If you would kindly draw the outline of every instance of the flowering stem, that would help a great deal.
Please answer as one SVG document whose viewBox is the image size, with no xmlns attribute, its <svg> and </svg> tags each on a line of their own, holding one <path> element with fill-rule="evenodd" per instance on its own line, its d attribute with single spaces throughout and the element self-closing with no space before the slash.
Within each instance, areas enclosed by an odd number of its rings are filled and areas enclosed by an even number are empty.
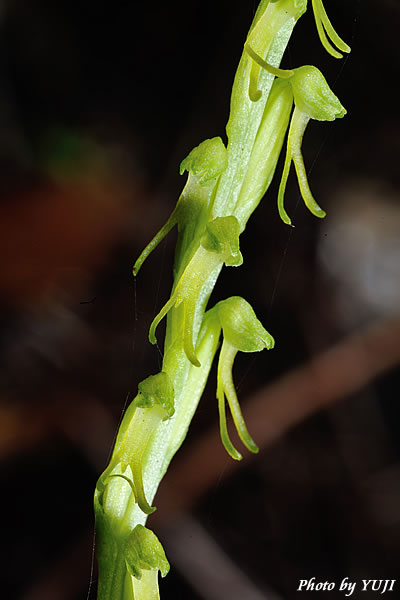
<svg viewBox="0 0 400 600">
<path fill-rule="evenodd" d="M 345 111 L 319 71 L 312 66 L 287 71 L 280 68 L 280 62 L 296 22 L 307 9 L 307 0 L 261 0 L 247 39 L 233 85 L 230 116 L 227 126 L 228 143 L 226 149 L 220 137 L 206 140 L 193 150 L 181 164 L 181 172 L 188 171 L 187 183 L 169 220 L 143 251 L 133 267 L 135 277 L 152 251 L 174 226 L 179 228 L 171 296 L 154 319 L 149 332 L 150 343 L 155 343 L 156 326 L 166 315 L 167 323 L 162 370 L 139 383 L 137 395 L 127 410 L 120 427 L 110 464 L 100 477 L 95 492 L 95 508 L 99 545 L 99 600 L 158 600 L 158 570 L 164 577 L 169 568 L 162 546 L 152 531 L 144 526 L 148 515 L 156 509 L 151 505 L 159 484 L 173 456 L 183 441 L 205 386 L 222 332 L 223 339 L 218 368 L 217 393 L 222 441 L 232 457 L 239 460 L 241 456 L 231 443 L 226 426 L 225 401 L 226 397 L 240 438 L 247 449 L 253 452 L 259 451 L 245 425 L 232 378 L 232 365 L 237 352 L 257 352 L 274 346 L 274 338 L 262 327 L 250 305 L 240 297 L 228 298 L 206 312 L 208 300 L 223 266 L 240 266 L 243 261 L 239 246 L 239 237 L 270 184 L 275 171 L 294 104 L 295 108 L 290 127 L 287 155 L 279 198 L 279 210 L 284 220 L 289 219 L 283 209 L 283 194 L 292 159 L 297 170 L 303 197 L 314 214 L 319 211 L 309 189 L 301 154 L 301 143 L 306 125 L 310 119 L 331 120 L 344 115 Z M 322 25 L 340 49 L 344 44 L 333 35 L 321 0 L 314 0 L 313 5 L 320 34 Z"/>
</svg>

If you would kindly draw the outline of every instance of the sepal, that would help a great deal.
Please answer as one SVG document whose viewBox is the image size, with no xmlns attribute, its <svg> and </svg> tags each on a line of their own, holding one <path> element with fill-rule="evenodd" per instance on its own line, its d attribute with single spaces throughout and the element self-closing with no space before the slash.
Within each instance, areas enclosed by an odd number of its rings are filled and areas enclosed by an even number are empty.
<svg viewBox="0 0 400 600">
<path fill-rule="evenodd" d="M 216 305 L 225 340 L 240 352 L 258 352 L 264 349 L 272 349 L 275 343 L 273 338 L 265 329 L 257 318 L 253 309 L 249 303 L 241 297 L 237 296 L 233 296 L 221 302 Z"/>
<path fill-rule="evenodd" d="M 226 149 L 220 137 L 215 137 L 204 141 L 198 146 L 193 149 L 180 165 L 180 175 L 186 170 L 189 174 L 188 180 L 175 208 L 167 221 L 140 254 L 133 267 L 133 274 L 136 276 L 145 260 L 173 228 L 178 224 L 179 232 L 188 227 L 191 235 L 195 224 L 202 220 L 201 216 L 203 212 L 207 221 L 210 208 L 210 198 L 219 176 L 226 167 L 227 162 Z"/>
<path fill-rule="evenodd" d="M 305 65 L 294 70 L 293 76 L 290 80 L 293 92 L 295 106 L 302 112 L 312 119 L 322 121 L 332 121 L 338 118 L 344 117 L 347 112 L 329 86 L 321 71 L 314 66 L 309 65 Z"/>
<path fill-rule="evenodd" d="M 201 240 L 201 246 L 210 252 L 219 254 L 226 266 L 240 266 L 243 262 L 243 258 L 239 248 L 239 243 L 240 227 L 237 218 L 233 216 L 227 216 L 225 217 L 218 217 L 207 224 L 206 231 Z"/>
<path fill-rule="evenodd" d="M 215 137 L 210 139 L 205 140 L 191 151 L 187 157 L 180 163 L 180 174 L 182 175 L 185 170 L 193 174 L 198 180 L 201 185 L 205 185 L 220 175 L 226 167 L 227 162 L 226 149 L 220 137 Z"/>
<path fill-rule="evenodd" d="M 138 393 L 126 412 L 121 427 L 121 431 L 118 436 L 112 458 L 108 467 L 99 480 L 98 487 L 103 494 L 110 479 L 120 478 L 126 481 L 130 486 L 136 502 L 141 510 L 146 514 L 150 514 L 157 509 L 147 502 L 143 481 L 143 475 L 142 458 L 153 434 L 162 421 L 169 419 L 174 413 L 174 391 L 173 386 L 168 376 L 164 371 L 147 378 L 138 385 Z M 119 471 L 114 470 L 119 464 Z"/>
<path fill-rule="evenodd" d="M 262 92 L 258 88 L 258 84 L 260 68 L 262 68 L 274 76 L 281 77 L 290 77 L 293 71 L 281 69 L 267 62 L 267 58 L 273 41 L 278 36 L 280 31 L 289 20 L 293 19 L 297 21 L 307 9 L 307 0 L 275 0 L 265 4 L 265 8 L 260 17 L 250 32 L 244 47 L 245 51 L 252 59 L 250 72 L 248 93 L 251 101 L 256 102 L 261 98 Z"/>
<path fill-rule="evenodd" d="M 162 576 L 165 577 L 169 571 L 170 567 L 163 548 L 160 542 L 154 532 L 142 525 L 138 523 L 131 533 L 125 543 L 125 560 L 127 568 L 131 575 L 138 579 L 142 578 L 143 570 L 159 570 Z"/>
<path fill-rule="evenodd" d="M 150 376 L 138 384 L 138 393 L 133 402 L 134 406 L 142 408 L 151 408 L 156 405 L 158 405 L 166 412 L 162 420 L 166 420 L 173 416 L 175 411 L 174 404 L 174 391 L 173 386 L 167 374 L 168 373 L 162 372 Z"/>
<path fill-rule="evenodd" d="M 242 457 L 232 443 L 227 429 L 225 397 L 228 403 L 238 435 L 247 449 L 254 453 L 259 452 L 258 448 L 248 431 L 243 417 L 233 381 L 232 372 L 233 364 L 238 351 L 249 352 L 258 352 L 265 348 L 270 349 L 274 347 L 274 339 L 264 328 L 256 316 L 250 304 L 240 297 L 235 296 L 219 303 L 207 314 L 217 315 L 223 334 L 223 341 L 219 358 L 217 376 L 217 396 L 220 421 L 220 429 L 221 439 L 225 448 L 232 458 L 240 461 Z"/>
<path fill-rule="evenodd" d="M 200 367 L 200 363 L 196 355 L 193 339 L 194 320 L 200 292 L 214 271 L 225 263 L 228 266 L 237 266 L 243 263 L 243 259 L 239 249 L 239 239 L 240 227 L 236 218 L 232 216 L 218 217 L 208 223 L 200 245 L 182 274 L 171 297 L 152 322 L 149 332 L 149 339 L 152 344 L 157 342 L 155 334 L 157 326 L 170 310 L 183 304 L 183 322 L 182 331 L 184 352 L 193 365 Z"/>
</svg>

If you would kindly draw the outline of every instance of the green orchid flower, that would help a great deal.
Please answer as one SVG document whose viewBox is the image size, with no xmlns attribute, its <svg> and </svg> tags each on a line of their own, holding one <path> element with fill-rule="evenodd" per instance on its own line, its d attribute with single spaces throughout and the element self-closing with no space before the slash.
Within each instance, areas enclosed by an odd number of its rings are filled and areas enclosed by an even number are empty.
<svg viewBox="0 0 400 600">
<path fill-rule="evenodd" d="M 232 376 L 233 363 L 238 352 L 259 352 L 265 349 L 272 349 L 275 343 L 273 338 L 264 328 L 256 316 L 250 304 L 240 297 L 235 296 L 218 303 L 212 310 L 217 313 L 223 334 L 223 341 L 218 362 L 217 395 L 220 420 L 220 431 L 223 444 L 230 456 L 236 460 L 241 460 L 242 456 L 235 448 L 231 441 L 227 430 L 225 406 L 225 397 L 228 403 L 239 437 L 245 446 L 250 452 L 257 453 L 259 449 L 249 434 L 241 411 Z"/>
<path fill-rule="evenodd" d="M 139 383 L 137 395 L 130 405 L 121 424 L 110 463 L 108 467 L 101 477 L 97 486 L 103 495 L 111 478 L 117 477 L 126 481 L 131 488 L 136 502 L 141 510 L 146 514 L 151 514 L 156 509 L 147 502 L 144 490 L 142 472 L 142 458 L 147 448 L 150 439 L 161 422 L 171 418 L 174 413 L 174 389 L 166 372 L 161 372 L 146 379 Z"/>
<path fill-rule="evenodd" d="M 195 314 L 198 297 L 202 289 L 215 271 L 220 269 L 224 263 L 227 266 L 238 266 L 242 264 L 243 259 L 239 249 L 239 223 L 233 215 L 225 217 L 218 217 L 208 223 L 205 232 L 200 241 L 200 245 L 187 266 L 179 280 L 171 297 L 157 315 L 150 326 L 149 339 L 152 344 L 156 343 L 155 331 L 160 322 L 172 307 L 178 308 L 181 303 L 183 307 L 183 321 L 182 325 L 183 345 L 187 357 L 194 365 L 199 367 L 200 363 L 195 353 L 193 341 L 193 333 Z"/>
<path fill-rule="evenodd" d="M 302 141 L 307 125 L 311 119 L 322 121 L 332 121 L 337 118 L 342 118 L 347 112 L 330 88 L 322 74 L 315 66 L 304 66 L 293 70 L 293 74 L 287 81 L 287 85 L 291 87 L 295 107 L 293 113 L 289 129 L 286 155 L 283 172 L 278 194 L 278 208 L 280 216 L 285 223 L 291 225 L 291 220 L 284 208 L 284 195 L 292 161 L 294 163 L 298 179 L 301 195 L 306 205 L 313 215 L 320 218 L 326 217 L 326 213 L 316 202 L 310 189 L 301 149 Z"/>
</svg>

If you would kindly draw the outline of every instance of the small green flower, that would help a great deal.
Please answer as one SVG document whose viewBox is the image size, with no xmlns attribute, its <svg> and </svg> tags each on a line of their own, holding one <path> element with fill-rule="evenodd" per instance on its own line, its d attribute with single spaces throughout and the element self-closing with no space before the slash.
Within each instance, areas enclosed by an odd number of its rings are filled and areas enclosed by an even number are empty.
<svg viewBox="0 0 400 600">
<path fill-rule="evenodd" d="M 301 194 L 306 205 L 313 214 L 321 219 L 327 214 L 316 202 L 310 189 L 301 149 L 302 142 L 305 131 L 310 119 L 322 121 L 332 121 L 337 118 L 342 118 L 346 113 L 345 109 L 329 87 L 321 72 L 315 66 L 304 66 L 294 70 L 292 77 L 286 81 L 291 86 L 295 108 L 292 117 L 289 129 L 286 155 L 284 167 L 278 194 L 278 208 L 280 216 L 285 223 L 291 225 L 291 220 L 284 208 L 284 195 L 292 161 L 296 170 Z"/>
<path fill-rule="evenodd" d="M 136 276 L 145 260 L 173 228 L 177 224 L 179 232 L 184 232 L 180 240 L 180 246 L 185 247 L 187 240 L 192 240 L 194 231 L 198 226 L 199 221 L 203 221 L 205 226 L 209 218 L 212 207 L 213 194 L 218 178 L 226 166 L 226 149 L 220 137 L 205 140 L 191 151 L 187 157 L 180 163 L 180 174 L 187 170 L 189 174 L 187 182 L 174 210 L 165 224 L 144 249 L 134 264 L 133 273 Z M 179 253 L 179 248 L 177 248 L 177 256 Z"/>
<path fill-rule="evenodd" d="M 155 331 L 159 323 L 173 307 L 178 308 L 182 303 L 183 309 L 183 323 L 182 328 L 183 344 L 186 355 L 193 365 L 200 366 L 199 360 L 197 359 L 193 343 L 193 328 L 196 308 L 201 290 L 213 273 L 223 265 L 230 266 L 238 266 L 242 264 L 243 259 L 239 249 L 239 239 L 240 227 L 237 219 L 233 216 L 218 217 L 208 223 L 205 232 L 200 241 L 200 245 L 182 274 L 171 297 L 154 319 L 149 329 L 149 339 L 152 344 L 156 343 Z"/>
<path fill-rule="evenodd" d="M 223 332 L 223 341 L 218 362 L 217 395 L 220 420 L 220 432 L 223 445 L 232 458 L 240 461 L 242 457 L 233 445 L 228 434 L 226 419 L 225 398 L 227 399 L 238 435 L 247 449 L 256 454 L 259 450 L 248 431 L 240 407 L 232 377 L 232 368 L 237 352 L 258 352 L 264 349 L 272 349 L 274 345 L 274 339 L 264 328 L 256 316 L 250 304 L 240 297 L 235 296 L 220 302 L 210 311 L 217 315 Z"/>
<path fill-rule="evenodd" d="M 174 413 L 174 392 L 172 384 L 168 376 L 164 371 L 147 378 L 138 385 L 138 393 L 126 412 L 123 419 L 109 466 L 99 480 L 98 487 L 104 491 L 108 481 L 115 477 L 122 478 L 130 485 L 136 501 L 141 510 L 146 514 L 150 514 L 155 511 L 155 507 L 150 506 L 146 499 L 143 483 L 142 466 L 142 458 L 151 437 L 161 422 L 170 418 Z M 121 472 L 115 472 L 117 466 Z"/>
<path fill-rule="evenodd" d="M 244 230 L 247 221 L 265 194 L 273 178 L 289 124 L 293 105 L 293 95 L 291 87 L 286 80 L 276 78 L 272 85 L 252 150 L 248 168 L 233 212 L 240 224 L 241 230 Z"/>
<path fill-rule="evenodd" d="M 128 569 L 132 575 L 138 579 L 141 579 L 144 570 L 155 569 L 160 570 L 163 577 L 169 572 L 170 567 L 161 544 L 155 534 L 149 529 L 140 524 L 137 524 L 125 542 L 125 559 Z"/>
</svg>

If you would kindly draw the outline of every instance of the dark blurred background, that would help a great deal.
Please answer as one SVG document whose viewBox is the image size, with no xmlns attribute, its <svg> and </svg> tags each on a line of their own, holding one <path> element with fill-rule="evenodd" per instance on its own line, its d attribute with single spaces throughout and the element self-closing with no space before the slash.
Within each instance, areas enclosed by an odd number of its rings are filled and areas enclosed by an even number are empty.
<svg viewBox="0 0 400 600">
<path fill-rule="evenodd" d="M 138 381 L 159 369 L 160 352 L 146 341 L 149 324 L 169 295 L 174 245 L 174 233 L 155 251 L 134 282 L 130 271 L 137 255 L 170 214 L 185 180 L 178 175 L 179 161 L 204 138 L 225 134 L 232 80 L 256 5 L 255 1 L 170 2 L 2 0 L 0 14 L 0 250 L 1 362 L 0 421 L 2 582 L 0 596 L 9 600 L 82 600 L 95 597 L 96 568 L 91 572 L 93 541 L 92 496 L 96 480 L 106 463 L 124 406 L 134 396 Z M 283 63 L 287 67 L 312 63 L 320 68 L 348 111 L 346 118 L 333 124 L 311 122 L 302 147 L 314 194 L 329 216 L 321 223 L 304 208 L 293 173 L 287 191 L 287 209 L 297 227 L 290 229 L 279 220 L 276 205 L 278 175 L 242 237 L 243 267 L 224 270 L 211 301 L 243 294 L 278 342 L 273 352 L 238 357 L 234 376 L 249 427 L 262 451 L 238 465 L 225 456 L 218 438 L 214 370 L 186 441 L 155 498 L 159 509 L 150 520 L 165 547 L 173 569 L 161 585 L 162 598 L 292 600 L 301 579 L 337 582 L 329 598 L 343 598 L 337 587 L 344 577 L 358 584 L 353 598 L 361 591 L 361 579 L 396 579 L 400 562 L 399 364 L 400 360 L 400 241 L 398 73 L 400 5 L 396 0 L 325 0 L 327 11 L 340 34 L 353 47 L 350 56 L 339 62 L 326 55 L 319 42 L 311 11 L 300 20 Z M 364 592 L 362 598 L 376 597 L 377 593 Z"/>
</svg>

